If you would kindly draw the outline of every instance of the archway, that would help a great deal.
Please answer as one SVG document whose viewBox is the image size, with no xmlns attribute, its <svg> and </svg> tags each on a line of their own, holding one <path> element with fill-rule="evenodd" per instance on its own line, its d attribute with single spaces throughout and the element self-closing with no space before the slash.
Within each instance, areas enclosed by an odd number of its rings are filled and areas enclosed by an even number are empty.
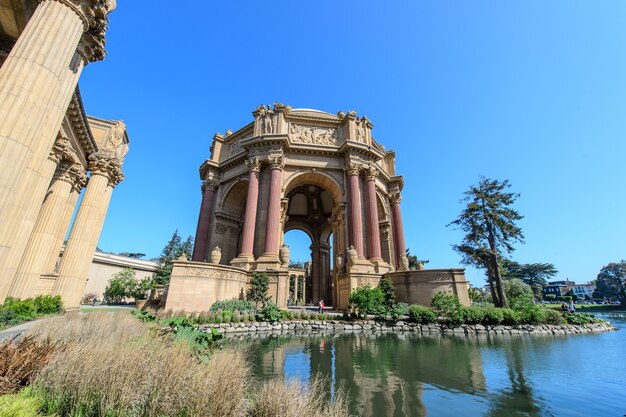
<svg viewBox="0 0 626 417">
<path fill-rule="evenodd" d="M 336 206 L 335 200 L 330 192 L 318 184 L 324 183 L 318 179 L 322 176 L 316 176 L 308 181 L 301 177 L 298 182 L 292 182 L 285 195 L 288 201 L 284 231 L 287 233 L 292 230 L 302 230 L 311 240 L 310 250 L 311 256 L 310 272 L 311 280 L 310 292 L 308 292 L 307 300 L 315 304 L 324 299 L 326 305 L 333 305 L 333 276 L 331 267 L 333 256 L 332 252 L 333 244 L 332 240 L 333 232 L 333 226 L 331 222 L 331 217 Z"/>
<path fill-rule="evenodd" d="M 292 229 L 285 233 L 284 238 L 284 243 L 290 247 L 291 259 L 288 267 L 289 271 L 289 304 L 294 305 L 303 305 L 311 302 L 311 281 L 310 270 L 312 257 L 311 252 L 312 239 L 307 233 L 299 229 Z"/>
</svg>

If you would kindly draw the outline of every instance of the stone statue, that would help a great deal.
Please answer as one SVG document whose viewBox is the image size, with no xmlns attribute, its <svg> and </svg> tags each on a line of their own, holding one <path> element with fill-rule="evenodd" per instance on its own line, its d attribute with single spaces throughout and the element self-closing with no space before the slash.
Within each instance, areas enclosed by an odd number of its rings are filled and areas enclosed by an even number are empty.
<svg viewBox="0 0 626 417">
<path fill-rule="evenodd" d="M 259 120 L 261 124 L 261 134 L 269 134 L 273 133 L 273 122 L 272 118 L 273 112 L 268 104 L 267 108 L 263 103 L 258 109 L 259 115 Z"/>
</svg>

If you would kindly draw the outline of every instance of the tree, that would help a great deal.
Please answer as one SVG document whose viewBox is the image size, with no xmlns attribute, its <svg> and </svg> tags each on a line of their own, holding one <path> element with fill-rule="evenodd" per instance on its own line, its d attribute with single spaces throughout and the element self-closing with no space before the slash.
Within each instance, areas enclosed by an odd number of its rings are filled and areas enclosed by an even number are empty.
<svg viewBox="0 0 626 417">
<path fill-rule="evenodd" d="M 524 242 L 522 230 L 515 223 L 524 217 L 511 207 L 520 194 L 505 191 L 510 187 L 508 180 L 500 181 L 481 177 L 477 185 L 472 185 L 469 190 L 464 193 L 465 197 L 460 201 L 467 204 L 457 219 L 449 224 L 465 232 L 463 242 L 458 245 L 453 245 L 454 250 L 462 255 L 464 264 L 486 269 L 487 279 L 495 305 L 499 307 L 506 307 L 507 301 L 502 282 L 499 260 L 501 253 L 509 253 L 514 250 L 513 242 Z"/>
<path fill-rule="evenodd" d="M 251 285 L 246 294 L 246 300 L 254 302 L 257 306 L 261 304 L 263 308 L 269 300 L 268 292 L 269 286 L 269 278 L 267 274 L 263 272 L 254 272 L 253 276 L 250 283 Z"/>
<path fill-rule="evenodd" d="M 131 252 L 123 252 L 119 253 L 120 256 L 124 256 L 135 259 L 140 259 L 144 257 L 145 257 L 145 253 Z"/>
<path fill-rule="evenodd" d="M 619 261 L 621 262 L 610 263 L 602 268 L 597 277 L 596 284 L 596 290 L 594 293 L 594 297 L 596 292 L 604 298 L 611 299 L 615 299 L 619 300 L 622 306 L 626 306 L 626 260 Z"/>
<path fill-rule="evenodd" d="M 473 305 L 474 304 L 482 303 L 485 301 L 485 297 L 481 291 L 474 287 L 469 287 L 468 292 L 469 297 Z"/>
<path fill-rule="evenodd" d="M 288 266 L 289 268 L 293 268 L 304 269 L 304 265 L 303 262 L 299 261 L 291 261 Z"/>
<path fill-rule="evenodd" d="M 160 257 L 156 259 L 158 263 L 157 270 L 154 275 L 154 279 L 157 284 L 165 285 L 170 281 L 172 270 L 172 263 L 184 253 L 188 259 L 191 259 L 191 255 L 193 246 L 193 239 L 191 235 L 183 242 L 181 242 L 181 237 L 179 234 L 177 229 L 173 234 L 170 240 L 163 250 Z"/>
<path fill-rule="evenodd" d="M 380 278 L 378 287 L 382 292 L 384 296 L 384 304 L 386 309 L 390 310 L 394 307 L 396 302 L 396 298 L 395 289 L 393 281 L 389 278 L 384 276 Z"/>
<path fill-rule="evenodd" d="M 503 258 L 502 257 L 500 264 L 502 278 L 506 280 L 515 278 L 520 279 L 531 287 L 535 298 L 538 300 L 542 299 L 542 293 L 543 289 L 547 284 L 547 280 L 557 275 L 558 271 L 553 264 L 547 263 L 541 263 L 521 264 L 517 262 Z"/>
</svg>

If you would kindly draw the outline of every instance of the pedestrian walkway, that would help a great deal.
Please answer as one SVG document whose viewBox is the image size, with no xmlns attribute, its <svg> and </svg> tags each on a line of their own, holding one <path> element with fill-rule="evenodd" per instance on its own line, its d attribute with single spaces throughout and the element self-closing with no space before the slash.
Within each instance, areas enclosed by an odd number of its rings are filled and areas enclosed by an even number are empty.
<svg viewBox="0 0 626 417">
<path fill-rule="evenodd" d="M 4 330 L 0 331 L 0 343 L 18 336 L 28 330 L 28 328 L 37 320 L 29 322 L 23 323 L 16 326 L 11 327 Z"/>
</svg>

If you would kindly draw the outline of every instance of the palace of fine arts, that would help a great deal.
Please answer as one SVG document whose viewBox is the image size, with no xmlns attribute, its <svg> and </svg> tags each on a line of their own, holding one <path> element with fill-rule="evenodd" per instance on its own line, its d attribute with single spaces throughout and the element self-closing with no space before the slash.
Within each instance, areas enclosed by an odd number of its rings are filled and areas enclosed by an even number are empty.
<svg viewBox="0 0 626 417">
<path fill-rule="evenodd" d="M 625 415 L 626 260 L 623 183 L 625 73 L 626 5 L 616 0 L 598 4 L 529 1 L 523 4 L 346 1 L 309 3 L 193 2 L 184 5 L 108 0 L 0 0 L 0 417 L 95 417 L 602 416 Z"/>
</svg>

